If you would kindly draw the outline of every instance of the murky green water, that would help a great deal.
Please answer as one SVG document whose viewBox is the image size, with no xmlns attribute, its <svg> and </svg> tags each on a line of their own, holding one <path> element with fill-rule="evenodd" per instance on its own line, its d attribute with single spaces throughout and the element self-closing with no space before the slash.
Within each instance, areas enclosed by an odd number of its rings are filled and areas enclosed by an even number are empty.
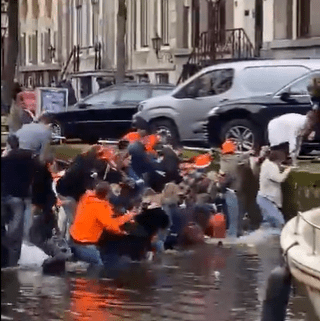
<svg viewBox="0 0 320 321">
<path fill-rule="evenodd" d="M 129 270 L 121 273 L 115 280 L 89 278 L 83 273 L 69 273 L 64 277 L 42 276 L 39 271 L 23 270 L 1 271 L 1 312 L 3 320 L 67 320 L 78 321 L 93 320 L 97 321 L 130 320 L 142 321 L 147 320 L 233 321 L 237 320 L 250 321 L 260 320 L 261 307 L 266 279 L 273 268 L 278 264 L 280 255 L 278 238 L 274 237 L 268 241 L 254 247 L 236 245 L 231 247 L 218 248 L 214 245 L 205 245 L 192 252 L 167 253 L 153 263 L 133 264 Z M 311 312 L 311 305 L 305 297 L 297 294 L 290 300 L 287 321 L 316 321 L 315 317 Z"/>
</svg>

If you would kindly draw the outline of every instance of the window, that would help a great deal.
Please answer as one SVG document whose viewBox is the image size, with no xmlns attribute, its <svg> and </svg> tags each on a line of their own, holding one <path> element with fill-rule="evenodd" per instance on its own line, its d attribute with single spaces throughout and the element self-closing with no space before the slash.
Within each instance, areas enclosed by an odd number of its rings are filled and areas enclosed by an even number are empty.
<svg viewBox="0 0 320 321">
<path fill-rule="evenodd" d="M 184 48 L 188 48 L 189 46 L 189 7 L 187 6 L 183 6 L 183 32 L 182 47 Z"/>
<path fill-rule="evenodd" d="M 148 47 L 148 42 L 149 38 L 148 31 L 148 6 L 149 0 L 140 0 L 141 2 L 141 10 L 140 14 L 141 18 L 141 47 Z"/>
<path fill-rule="evenodd" d="M 117 96 L 118 90 L 107 90 L 109 91 L 104 91 L 100 93 L 95 94 L 91 96 L 84 100 L 85 103 L 92 104 L 111 104 L 116 100 Z"/>
<path fill-rule="evenodd" d="M 142 88 L 135 88 L 133 89 L 126 89 L 121 92 L 120 101 L 137 102 L 139 102 L 148 98 L 148 91 L 146 88 L 140 89 Z"/>
<path fill-rule="evenodd" d="M 99 3 L 95 2 L 96 3 L 92 3 L 92 42 L 94 45 L 97 41 L 98 43 L 98 36 L 99 18 Z"/>
<path fill-rule="evenodd" d="M 308 36 L 310 32 L 310 0 L 297 0 L 297 36 L 298 38 L 302 38 Z"/>
<path fill-rule="evenodd" d="M 290 82 L 306 73 L 309 70 L 304 67 L 300 66 L 264 66 L 260 67 L 250 67 L 245 69 L 241 75 L 241 81 L 243 86 L 254 95 L 260 95 L 268 93 L 273 93 L 275 92 Z"/>
<path fill-rule="evenodd" d="M 166 95 L 170 93 L 173 89 L 174 88 L 170 89 L 171 88 L 166 89 L 162 88 L 164 89 L 156 89 L 152 90 L 152 97 L 156 97 Z"/>
<path fill-rule="evenodd" d="M 133 46 L 136 51 L 137 45 L 137 11 L 136 0 L 135 0 L 131 2 L 132 4 L 132 12 L 133 30 Z"/>
<path fill-rule="evenodd" d="M 199 97 L 203 97 L 216 95 L 221 94 L 227 91 L 231 88 L 233 82 L 234 70 L 232 69 L 221 69 L 219 70 L 215 70 L 207 73 L 197 78 L 192 82 L 185 87 L 185 91 L 188 95 L 191 91 L 194 96 Z"/>
<path fill-rule="evenodd" d="M 157 83 L 160 84 L 168 84 L 169 82 L 169 77 L 167 73 L 157 73 L 156 75 Z"/>
<path fill-rule="evenodd" d="M 169 0 L 161 0 L 161 32 L 163 45 L 169 45 L 169 4 Z"/>
<path fill-rule="evenodd" d="M 20 53 L 20 62 L 21 66 L 25 66 L 26 64 L 26 33 L 23 33 L 20 38 L 20 49 L 19 47 Z"/>
<path fill-rule="evenodd" d="M 29 63 L 32 63 L 32 37 L 30 34 L 28 37 L 28 59 Z"/>
<path fill-rule="evenodd" d="M 44 62 L 45 60 L 45 44 L 44 37 L 44 33 L 41 33 L 41 45 L 40 43 L 41 49 L 41 62 Z"/>
<path fill-rule="evenodd" d="M 309 95 L 308 88 L 311 82 L 311 79 L 314 77 L 320 77 L 320 71 L 317 71 L 317 72 L 309 74 L 308 75 L 298 79 L 298 80 L 293 82 L 291 85 L 287 86 L 278 93 L 278 95 L 282 95 L 280 94 L 284 92 L 289 92 L 291 96 L 292 95 L 303 96 Z"/>
<path fill-rule="evenodd" d="M 82 40 L 82 6 L 80 5 L 76 7 L 77 17 L 77 46 L 78 44 L 81 48 Z"/>
</svg>

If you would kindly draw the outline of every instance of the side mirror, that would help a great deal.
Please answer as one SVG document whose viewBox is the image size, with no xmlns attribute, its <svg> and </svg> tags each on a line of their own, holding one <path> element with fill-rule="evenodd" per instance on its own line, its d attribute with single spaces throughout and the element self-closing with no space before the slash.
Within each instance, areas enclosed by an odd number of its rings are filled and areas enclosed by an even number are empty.
<svg viewBox="0 0 320 321">
<path fill-rule="evenodd" d="M 290 93 L 288 92 L 283 92 L 280 97 L 280 99 L 284 101 L 288 101 L 292 99 Z"/>
</svg>

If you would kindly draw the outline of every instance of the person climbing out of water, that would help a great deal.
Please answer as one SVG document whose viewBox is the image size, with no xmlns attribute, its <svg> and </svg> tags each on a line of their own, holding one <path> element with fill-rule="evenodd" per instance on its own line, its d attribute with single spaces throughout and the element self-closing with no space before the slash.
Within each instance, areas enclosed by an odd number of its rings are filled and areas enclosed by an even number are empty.
<svg viewBox="0 0 320 321">
<path fill-rule="evenodd" d="M 263 221 L 271 223 L 271 227 L 280 228 L 284 225 L 285 222 L 281 211 L 282 205 L 282 194 L 281 185 L 287 178 L 291 170 L 291 167 L 286 167 L 282 172 L 282 165 L 287 159 L 286 146 L 282 145 L 272 147 L 269 155 L 263 163 L 261 167 L 259 183 L 259 191 L 257 197 L 257 202 L 261 210 L 263 217 Z"/>
<path fill-rule="evenodd" d="M 112 207 L 108 200 L 108 198 L 110 191 L 110 185 L 106 182 L 101 182 L 96 185 L 95 190 L 88 190 L 81 198 L 77 206 L 74 220 L 72 225 L 70 228 L 70 245 L 75 258 L 81 261 L 87 262 L 93 265 L 103 266 L 103 262 L 100 255 L 99 246 L 104 230 L 105 230 L 116 239 L 127 234 L 124 230 L 120 227 L 134 218 L 132 213 L 116 217 Z"/>
<path fill-rule="evenodd" d="M 312 78 L 310 85 L 307 87 L 313 106 L 312 110 L 307 113 L 307 115 L 295 114 L 296 113 L 285 114 L 271 120 L 268 125 L 268 138 L 271 147 L 285 143 L 289 143 L 289 151 L 293 165 L 297 167 L 297 159 L 301 149 L 302 143 L 304 139 L 313 140 L 316 136 L 320 137 L 320 109 L 319 105 L 320 101 L 320 77 L 319 76 Z"/>
</svg>

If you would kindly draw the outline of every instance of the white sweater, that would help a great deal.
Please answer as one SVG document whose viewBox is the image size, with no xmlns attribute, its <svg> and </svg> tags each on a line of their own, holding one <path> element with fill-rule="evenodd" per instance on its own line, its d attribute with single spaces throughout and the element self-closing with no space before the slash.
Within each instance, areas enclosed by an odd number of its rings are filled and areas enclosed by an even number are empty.
<svg viewBox="0 0 320 321">
<path fill-rule="evenodd" d="M 281 183 L 285 181 L 288 176 L 290 172 L 289 168 L 286 169 L 281 173 L 278 165 L 268 159 L 266 159 L 263 163 L 261 167 L 259 185 L 260 183 L 259 194 L 260 195 L 267 198 L 276 204 L 280 209 L 282 206 L 282 196 Z"/>
<path fill-rule="evenodd" d="M 299 114 L 289 113 L 278 117 L 271 120 L 268 125 L 268 136 L 269 142 L 271 146 L 279 145 L 279 144 L 287 142 L 289 143 L 290 153 L 297 149 L 297 138 L 300 134 L 306 123 L 306 116 Z"/>
</svg>

